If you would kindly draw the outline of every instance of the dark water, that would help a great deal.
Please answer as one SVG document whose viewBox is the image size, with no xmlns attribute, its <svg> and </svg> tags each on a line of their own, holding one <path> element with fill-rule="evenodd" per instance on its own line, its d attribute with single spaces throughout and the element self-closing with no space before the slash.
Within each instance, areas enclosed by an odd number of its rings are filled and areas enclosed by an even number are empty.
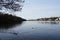
<svg viewBox="0 0 60 40">
<path fill-rule="evenodd" d="M 0 40 L 60 40 L 60 21 L 27 21 L 23 22 L 19 24 L 10 25 L 6 26 L 8 25 L 5 26 L 1 25 L 0 28 Z"/>
</svg>

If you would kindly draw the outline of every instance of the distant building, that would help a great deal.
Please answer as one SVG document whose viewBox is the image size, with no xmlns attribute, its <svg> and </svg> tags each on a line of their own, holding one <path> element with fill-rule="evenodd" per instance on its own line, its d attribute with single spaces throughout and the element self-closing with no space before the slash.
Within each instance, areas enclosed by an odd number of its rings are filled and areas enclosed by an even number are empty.
<svg viewBox="0 0 60 40">
<path fill-rule="evenodd" d="M 54 20 L 59 21 L 60 21 L 60 17 L 59 17 Z"/>
<path fill-rule="evenodd" d="M 58 21 L 58 17 L 57 19 L 54 20 L 57 21 Z"/>
<path fill-rule="evenodd" d="M 58 19 L 60 22 L 60 17 Z"/>
</svg>

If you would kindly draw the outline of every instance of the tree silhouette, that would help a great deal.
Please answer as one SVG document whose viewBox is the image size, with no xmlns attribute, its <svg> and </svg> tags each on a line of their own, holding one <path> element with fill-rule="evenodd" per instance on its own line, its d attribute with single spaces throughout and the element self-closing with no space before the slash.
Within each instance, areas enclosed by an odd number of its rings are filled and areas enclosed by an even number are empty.
<svg viewBox="0 0 60 40">
<path fill-rule="evenodd" d="M 16 12 L 14 11 L 21 11 L 23 6 L 23 2 L 24 4 L 25 0 L 0 0 L 0 10 L 2 10 L 6 9 L 8 12 L 8 10 Z"/>
</svg>

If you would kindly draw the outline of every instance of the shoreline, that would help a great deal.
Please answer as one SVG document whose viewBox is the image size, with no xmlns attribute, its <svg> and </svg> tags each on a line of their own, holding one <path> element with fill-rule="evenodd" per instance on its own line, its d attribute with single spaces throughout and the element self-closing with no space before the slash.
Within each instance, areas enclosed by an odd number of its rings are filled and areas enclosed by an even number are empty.
<svg viewBox="0 0 60 40">
<path fill-rule="evenodd" d="M 16 16 L 15 16 L 11 14 L 6 13 L 6 15 L 4 12 L 4 14 L 0 12 L 0 24 L 15 24 L 19 23 L 23 21 L 25 21 L 27 20 L 20 17 Z"/>
</svg>

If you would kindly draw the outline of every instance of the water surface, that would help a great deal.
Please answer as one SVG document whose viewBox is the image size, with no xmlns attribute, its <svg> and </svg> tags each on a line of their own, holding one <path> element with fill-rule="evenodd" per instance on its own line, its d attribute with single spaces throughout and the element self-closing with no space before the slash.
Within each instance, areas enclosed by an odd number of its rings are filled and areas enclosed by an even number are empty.
<svg viewBox="0 0 60 40">
<path fill-rule="evenodd" d="M 60 40 L 60 21 L 26 21 L 22 22 L 22 23 L 9 26 L 5 26 L 5 27 L 0 26 L 0 40 Z"/>
</svg>

